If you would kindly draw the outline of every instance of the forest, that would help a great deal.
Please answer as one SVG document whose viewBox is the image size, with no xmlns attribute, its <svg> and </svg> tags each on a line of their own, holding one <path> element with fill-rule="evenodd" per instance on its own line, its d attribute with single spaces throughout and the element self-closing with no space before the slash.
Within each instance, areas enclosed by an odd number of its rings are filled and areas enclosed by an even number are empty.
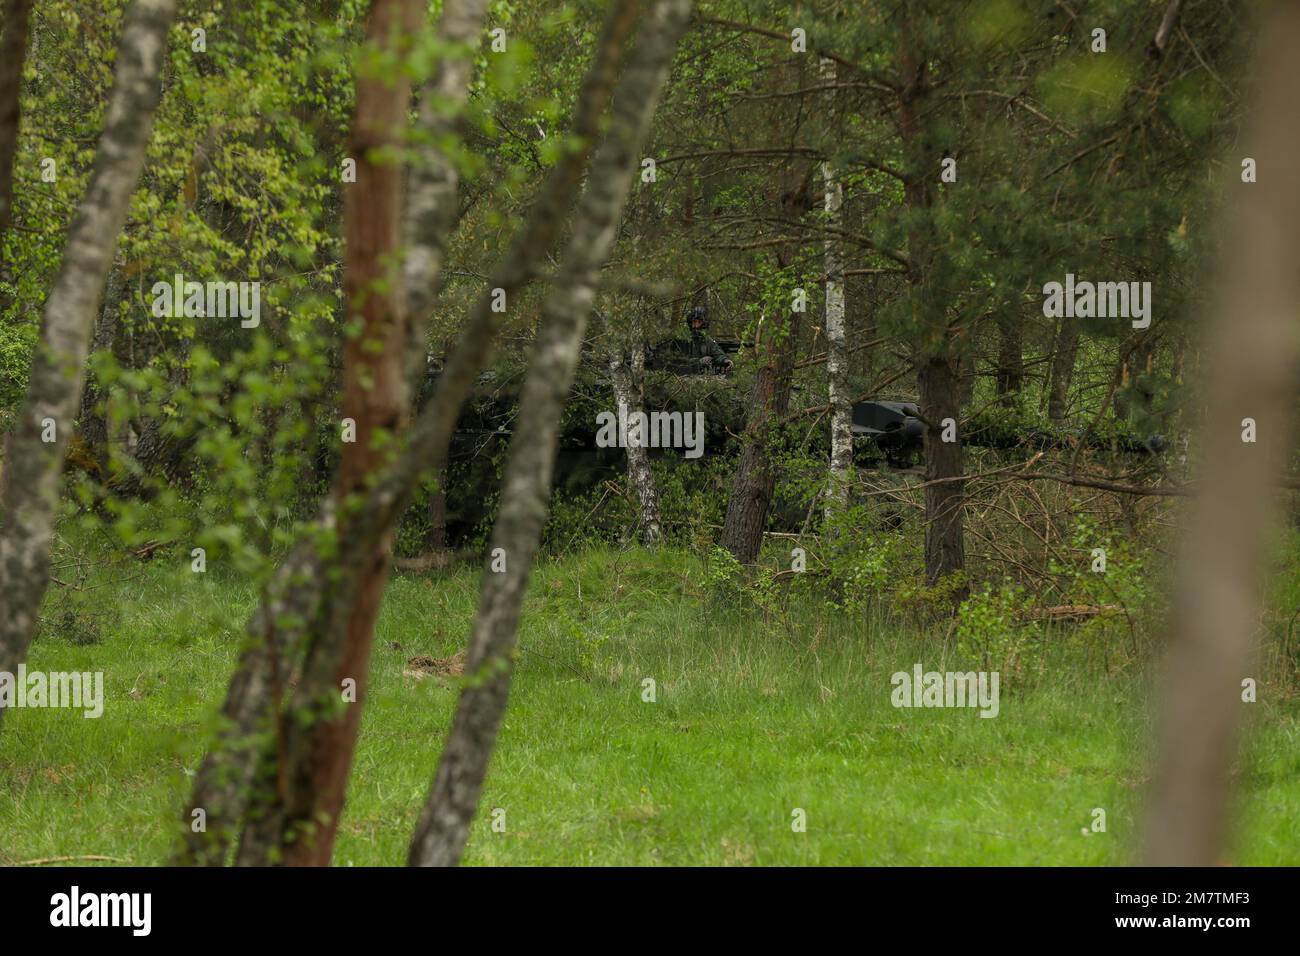
<svg viewBox="0 0 1300 956">
<path fill-rule="evenodd" d="M 1278 866 L 1300 864 L 1300 116 L 1300 3 L 1277 0 L 0 0 L 0 866 Z"/>
</svg>

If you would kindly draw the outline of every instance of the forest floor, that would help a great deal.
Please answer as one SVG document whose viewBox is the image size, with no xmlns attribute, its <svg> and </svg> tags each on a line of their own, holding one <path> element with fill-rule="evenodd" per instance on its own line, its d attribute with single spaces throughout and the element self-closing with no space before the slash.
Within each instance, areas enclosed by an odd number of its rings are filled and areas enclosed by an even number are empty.
<svg viewBox="0 0 1300 956">
<path fill-rule="evenodd" d="M 1148 766 L 1150 664 L 1125 650 L 1127 633 L 1050 630 L 1032 669 L 1002 678 L 999 716 L 987 720 L 971 709 L 894 709 L 889 675 L 898 670 L 969 670 L 945 650 L 944 635 L 881 616 L 845 614 L 810 594 L 795 595 L 778 611 L 741 608 L 710 595 L 702 561 L 682 552 L 588 552 L 537 567 L 510 705 L 466 854 L 471 864 L 1122 864 L 1135 859 Z M 157 560 L 136 566 L 133 577 L 95 591 L 70 620 L 36 641 L 30 669 L 104 671 L 105 709 L 99 720 L 68 710 L 11 710 L 0 733 L 0 864 L 91 854 L 144 865 L 164 862 L 180 824 L 180 812 L 233 664 L 238 637 L 254 597 L 252 589 L 215 569 L 193 575 L 186 563 Z M 444 575 L 402 575 L 394 579 L 380 620 L 368 704 L 335 862 L 340 865 L 400 865 L 456 702 L 454 678 L 409 676 L 411 656 L 449 657 L 463 646 L 477 595 L 477 569 L 461 568 Z M 1300 699 L 1262 682 L 1236 775 L 1239 826 L 1229 863 L 1300 863 Z M 493 832 L 493 808 L 504 809 L 505 832 Z M 806 813 L 806 833 L 792 829 L 796 807 Z M 643 701 L 644 679 L 655 680 L 655 702 Z M 1093 832 L 1096 807 L 1105 810 L 1105 832 Z"/>
</svg>

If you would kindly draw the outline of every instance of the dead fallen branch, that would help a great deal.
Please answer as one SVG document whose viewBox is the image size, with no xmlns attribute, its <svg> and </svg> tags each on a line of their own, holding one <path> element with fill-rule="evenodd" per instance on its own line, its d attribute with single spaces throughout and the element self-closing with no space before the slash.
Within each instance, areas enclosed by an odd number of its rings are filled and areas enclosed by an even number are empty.
<svg viewBox="0 0 1300 956">
<path fill-rule="evenodd" d="M 1138 486 L 1105 480 L 1040 472 L 1015 476 L 1022 480 L 1048 480 L 1064 484 L 1095 488 L 1116 493 L 1143 496 L 1193 496 L 1198 493 L 1194 485 L 1174 486 Z M 1300 478 L 1282 477 L 1278 482 L 1279 487 L 1291 490 L 1300 490 Z"/>
<path fill-rule="evenodd" d="M 120 858 L 103 855 L 73 855 L 18 861 L 15 866 L 36 866 L 74 862 L 90 861 L 95 862 L 108 862 L 126 864 L 130 864 L 134 861 L 129 858 Z"/>
<path fill-rule="evenodd" d="M 903 490 L 919 490 L 934 484 L 972 481 L 1004 474 L 1006 480 L 1035 481 L 1049 481 L 1073 486 L 1093 488 L 1114 493 L 1139 496 L 1188 497 L 1198 494 L 1195 485 L 1171 486 L 1144 486 L 1122 483 L 1111 480 L 1046 472 L 1031 472 L 1026 469 L 1041 457 L 1040 453 L 1024 463 L 984 472 L 935 479 L 910 486 Z M 1300 490 L 1300 478 L 1282 477 L 1277 486 L 1290 490 Z M 862 493 L 870 496 L 896 493 L 899 489 L 885 489 Z"/>
<path fill-rule="evenodd" d="M 1021 619 L 1033 621 L 1075 622 L 1089 619 L 1094 617 L 1123 612 L 1121 606 L 1114 604 L 1090 605 L 1073 604 L 1048 607 L 1026 609 L 1018 615 Z"/>
</svg>

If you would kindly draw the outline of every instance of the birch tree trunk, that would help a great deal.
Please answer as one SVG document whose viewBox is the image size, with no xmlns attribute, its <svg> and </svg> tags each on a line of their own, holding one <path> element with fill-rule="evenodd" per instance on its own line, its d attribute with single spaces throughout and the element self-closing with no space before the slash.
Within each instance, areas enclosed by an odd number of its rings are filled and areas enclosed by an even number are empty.
<svg viewBox="0 0 1300 956">
<path fill-rule="evenodd" d="M 640 515 L 637 521 L 637 528 L 644 546 L 658 545 L 664 534 L 659 525 L 659 493 L 654 484 L 654 472 L 650 470 L 650 454 L 643 445 L 629 445 L 627 449 L 628 457 L 628 481 L 637 497 Z M 614 402 L 628 409 L 628 416 L 643 411 L 641 393 L 634 381 L 632 369 L 618 350 L 610 355 L 610 379 L 614 388 Z M 636 348 L 645 363 L 645 345 Z M 633 353 L 631 366 L 636 367 L 636 354 Z"/>
<path fill-rule="evenodd" d="M 357 159 L 357 180 L 348 193 L 345 218 L 348 303 L 359 312 L 362 333 L 346 345 L 343 417 L 356 421 L 356 443 L 345 444 L 334 496 L 345 536 L 350 536 L 353 495 L 363 499 L 369 480 L 389 463 L 396 447 L 387 445 L 410 417 L 415 376 L 424 361 L 423 322 L 433 301 L 457 204 L 458 177 L 453 163 L 437 147 L 425 150 L 410 177 L 410 200 L 406 207 L 404 259 L 398 264 L 402 197 L 401 168 L 367 155 L 370 149 L 402 146 L 410 81 L 386 77 L 359 80 L 351 154 Z M 343 806 L 365 698 L 374 631 L 390 569 L 391 523 L 367 543 L 370 559 L 355 578 L 348 602 L 335 608 L 335 619 L 348 618 L 340 633 L 340 652 L 333 675 L 332 692 L 349 691 L 348 707 L 323 715 L 306 727 L 291 718 L 282 723 L 283 755 L 277 752 L 270 768 L 283 774 L 284 785 L 270 806 L 259 807 L 241 843 L 240 864 L 328 865 Z M 474 63 L 468 51 L 448 54 L 421 97 L 420 122 L 432 142 L 457 131 Z M 424 6 L 419 0 L 375 0 L 369 28 L 369 40 L 396 53 L 422 23 Z M 462 0 L 445 4 L 439 28 L 442 42 L 465 47 L 477 38 L 485 15 L 486 0 Z"/>
<path fill-rule="evenodd" d="M 62 465 L 80 401 L 85 363 L 96 311 L 142 168 L 160 94 L 160 77 L 169 27 L 174 14 L 174 0 L 135 0 L 125 19 L 107 116 L 90 181 L 72 224 L 59 272 L 45 305 L 27 395 L 12 438 L 0 498 L 0 670 L 13 672 L 25 659 L 48 582 L 49 554 Z"/>
<path fill-rule="evenodd" d="M 657 491 L 647 449 L 641 444 L 629 444 L 626 450 L 628 478 L 639 504 L 639 536 L 644 545 L 653 546 L 661 542 L 662 536 Z M 628 415 L 643 411 L 643 397 L 640 385 L 644 366 L 644 345 L 638 337 L 629 361 L 625 361 L 624 353 L 617 347 L 611 351 L 610 364 L 611 380 L 616 403 L 627 408 Z"/>
<path fill-rule="evenodd" d="M 1300 152 L 1300 116 L 1294 105 L 1294 52 L 1300 44 L 1300 3 L 1284 3 L 1265 32 L 1253 116 L 1243 156 L 1255 157 L 1261 170 L 1273 170 L 1251 185 L 1237 182 L 1229 187 L 1235 222 L 1222 248 L 1225 258 L 1206 348 L 1208 364 L 1200 493 L 1190 518 L 1176 595 L 1146 855 L 1148 865 L 1210 865 L 1218 863 L 1227 837 L 1229 774 L 1236 747 L 1236 730 L 1243 708 L 1242 681 L 1250 676 L 1251 645 L 1259 614 L 1262 573 L 1279 513 L 1274 485 L 1288 454 L 1300 366 L 1300 276 L 1294 261 L 1300 252 L 1300 185 L 1287 163 Z M 1256 422 L 1257 443 L 1242 441 L 1243 422 L 1248 417 Z"/>
<path fill-rule="evenodd" d="M 503 317 L 491 309 L 495 289 L 510 299 L 529 282 L 566 221 L 568 208 L 578 190 L 636 13 L 636 0 L 614 0 L 575 107 L 572 139 L 575 145 L 552 169 L 524 223 L 469 314 L 464 332 L 449 357 L 430 399 L 410 429 L 396 461 L 372 481 L 365 498 L 345 528 L 336 527 L 331 500 L 323 503 L 320 517 L 302 537 L 276 571 L 247 627 L 249 637 L 223 702 L 223 730 L 201 766 L 185 813 L 186 835 L 174 861 L 181 864 L 221 865 L 228 856 L 231 843 L 257 794 L 274 809 L 285 805 L 278 792 L 252 787 L 260 752 L 259 741 L 279 706 L 279 693 L 287 667 L 300 668 L 302 676 L 285 721 L 309 716 L 315 704 L 338 692 L 333 682 L 342 654 L 350 610 L 371 549 L 391 529 L 423 475 L 444 468 L 455 422 L 477 376 L 487 362 Z M 282 820 L 270 836 L 261 833 L 252 852 L 241 854 L 241 862 L 255 862 L 286 832 Z M 263 767 L 259 779 L 269 786 L 296 778 L 273 754 L 270 768 Z M 206 816 L 207 832 L 196 833 L 189 822 L 199 810 Z M 444 6 L 444 38 L 457 20 L 446 20 L 451 4 Z M 305 647 L 306 661 L 295 663 Z"/>
<path fill-rule="evenodd" d="M 656 0 L 649 10 L 616 92 L 608 133 L 595 157 L 574 223 L 572 239 L 555 284 L 544 303 L 540 329 L 520 403 L 520 417 L 504 479 L 501 508 L 492 539 L 493 552 L 505 559 L 504 571 L 485 570 L 466 663 L 470 681 L 462 693 L 433 784 L 411 844 L 409 862 L 413 865 L 456 865 L 462 856 L 508 696 L 517 626 L 531 566 L 546 515 L 562 407 L 572 383 L 600 269 L 612 249 L 619 221 L 679 38 L 690 16 L 690 0 Z"/>
<path fill-rule="evenodd" d="M 825 328 L 827 348 L 828 399 L 831 407 L 830 437 L 831 441 L 829 479 L 825 516 L 829 524 L 835 512 L 847 506 L 852 464 L 851 400 L 848 392 L 845 311 L 844 261 L 840 241 L 832 236 L 825 241 Z M 827 225 L 833 230 L 842 230 L 843 187 L 832 164 L 824 161 L 822 168 Z M 834 61 L 824 59 L 821 64 L 823 80 L 834 87 L 837 73 Z M 829 107 L 833 109 L 835 94 L 833 89 L 828 93 Z"/>
</svg>

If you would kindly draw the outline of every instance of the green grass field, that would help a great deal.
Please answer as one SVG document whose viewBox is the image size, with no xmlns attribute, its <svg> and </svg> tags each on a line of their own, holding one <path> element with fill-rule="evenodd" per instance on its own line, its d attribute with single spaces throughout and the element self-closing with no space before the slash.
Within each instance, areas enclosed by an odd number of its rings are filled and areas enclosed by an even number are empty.
<svg viewBox="0 0 1300 956">
<path fill-rule="evenodd" d="M 975 710 L 894 709 L 889 674 L 921 662 L 928 669 L 969 669 L 945 656 L 943 637 L 879 617 L 853 618 L 805 594 L 774 614 L 720 604 L 705 591 L 703 565 L 683 552 L 590 552 L 540 566 L 534 576 L 511 703 L 465 859 L 470 864 L 1122 864 L 1134 859 L 1148 762 L 1150 668 L 1062 629 L 1050 632 L 1033 673 L 1002 680 L 999 717 L 982 720 Z M 215 570 L 196 576 L 185 562 L 139 564 L 137 577 L 91 592 L 110 622 L 91 644 L 63 632 L 38 639 L 29 668 L 104 671 L 106 712 L 97 721 L 70 710 L 14 710 L 0 731 L 0 865 L 58 856 L 103 855 L 142 865 L 163 863 L 179 826 L 180 809 L 227 681 L 253 592 Z M 462 647 L 476 598 L 477 571 L 463 568 L 444 576 L 400 576 L 392 583 L 379 627 L 369 700 L 335 863 L 399 865 L 432 774 L 456 696 L 453 680 L 403 676 L 407 657 L 448 656 Z M 1265 683 L 1248 713 L 1247 744 L 1236 776 L 1239 822 L 1233 864 L 1300 863 L 1300 703 Z M 1106 810 L 1106 833 L 1090 832 L 1094 807 Z M 491 809 L 505 809 L 505 833 L 492 832 Z M 655 679 L 657 701 L 642 702 L 643 679 Z M 806 811 L 807 832 L 792 831 L 793 809 Z"/>
</svg>

